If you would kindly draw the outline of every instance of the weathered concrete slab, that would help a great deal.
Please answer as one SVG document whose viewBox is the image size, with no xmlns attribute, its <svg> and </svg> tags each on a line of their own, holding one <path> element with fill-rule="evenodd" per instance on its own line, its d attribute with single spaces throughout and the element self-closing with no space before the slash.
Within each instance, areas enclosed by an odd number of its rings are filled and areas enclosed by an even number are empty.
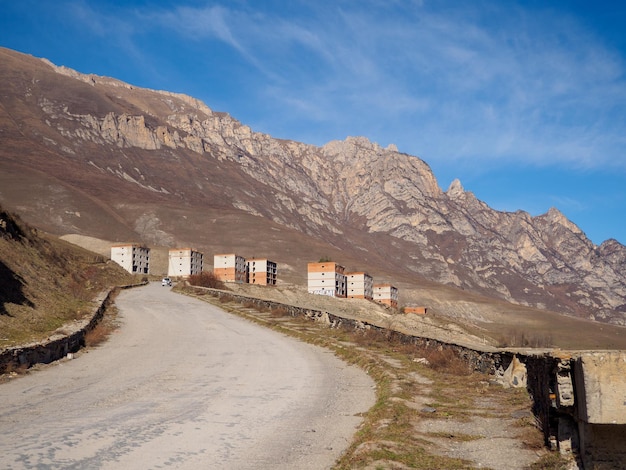
<svg viewBox="0 0 626 470">
<path fill-rule="evenodd" d="M 626 351 L 603 351 L 601 352 L 587 352 L 576 358 L 576 387 L 579 419 L 585 422 L 593 424 L 626 424 Z"/>
</svg>

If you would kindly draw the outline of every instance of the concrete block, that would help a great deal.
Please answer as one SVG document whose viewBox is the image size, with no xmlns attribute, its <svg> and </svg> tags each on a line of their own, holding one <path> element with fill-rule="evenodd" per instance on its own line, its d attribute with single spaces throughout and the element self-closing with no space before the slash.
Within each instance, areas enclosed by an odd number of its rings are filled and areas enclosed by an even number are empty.
<svg viewBox="0 0 626 470">
<path fill-rule="evenodd" d="M 574 405 L 574 388 L 571 376 L 570 367 L 570 361 L 564 360 L 557 365 L 557 372 L 556 381 L 558 405 L 560 407 L 570 407 Z"/>
<path fill-rule="evenodd" d="M 579 419 L 587 423 L 600 424 L 626 424 L 626 351 L 607 351 L 603 352 L 590 352 L 581 354 L 576 360 L 575 379 Z"/>
</svg>

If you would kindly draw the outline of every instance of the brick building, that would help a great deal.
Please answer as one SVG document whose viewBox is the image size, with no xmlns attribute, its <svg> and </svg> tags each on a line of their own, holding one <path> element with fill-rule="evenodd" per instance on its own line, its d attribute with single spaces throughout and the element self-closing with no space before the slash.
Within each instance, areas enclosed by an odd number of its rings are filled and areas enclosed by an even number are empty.
<svg viewBox="0 0 626 470">
<path fill-rule="evenodd" d="M 313 294 L 326 295 L 334 297 L 341 297 L 345 298 L 347 295 L 347 282 L 344 267 L 334 262 L 320 262 L 316 263 L 308 263 L 308 292 Z"/>
<path fill-rule="evenodd" d="M 277 264 L 274 262 L 267 259 L 258 259 L 254 258 L 246 261 L 247 267 L 247 282 L 251 284 L 264 285 L 276 285 L 277 279 Z"/>
<path fill-rule="evenodd" d="M 398 289 L 390 284 L 375 284 L 373 287 L 373 293 L 374 291 L 373 299 L 377 302 L 387 305 L 393 308 L 398 308 Z"/>
<path fill-rule="evenodd" d="M 372 300 L 373 298 L 373 277 L 364 272 L 352 272 L 346 274 L 347 282 L 347 298 L 354 298 Z"/>
<path fill-rule="evenodd" d="M 247 265 L 244 257 L 234 254 L 218 254 L 214 256 L 214 273 L 217 278 L 225 282 L 236 282 L 243 283 L 247 282 Z"/>
</svg>

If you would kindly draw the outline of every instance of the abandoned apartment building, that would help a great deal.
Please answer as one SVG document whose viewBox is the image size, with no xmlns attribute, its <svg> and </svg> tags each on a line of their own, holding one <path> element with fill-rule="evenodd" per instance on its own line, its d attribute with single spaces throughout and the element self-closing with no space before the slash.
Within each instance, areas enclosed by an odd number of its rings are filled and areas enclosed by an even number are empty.
<svg viewBox="0 0 626 470">
<path fill-rule="evenodd" d="M 372 300 L 396 309 L 398 305 L 398 289 L 390 284 L 375 284 L 372 276 L 365 272 L 345 272 L 345 268 L 337 263 L 331 261 L 327 262 L 307 263 L 308 292 L 312 294 L 323 295 L 334 297 Z"/>
<path fill-rule="evenodd" d="M 265 258 L 254 258 L 247 260 L 242 256 L 235 254 L 215 254 L 214 261 L 213 272 L 217 278 L 225 282 L 245 283 L 269 286 L 277 285 L 277 263 Z"/>
</svg>

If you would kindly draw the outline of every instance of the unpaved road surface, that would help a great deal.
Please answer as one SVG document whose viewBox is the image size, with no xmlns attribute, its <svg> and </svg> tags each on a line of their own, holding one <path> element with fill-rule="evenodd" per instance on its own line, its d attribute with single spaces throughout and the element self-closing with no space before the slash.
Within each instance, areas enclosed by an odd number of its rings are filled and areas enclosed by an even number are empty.
<svg viewBox="0 0 626 470">
<path fill-rule="evenodd" d="M 374 383 L 362 371 L 341 361 L 328 351 L 297 341 L 224 312 L 209 304 L 171 292 L 169 288 L 154 283 L 146 287 L 122 292 L 116 302 L 120 310 L 121 328 L 102 346 L 0 385 L 0 469 L 38 468 L 91 469 L 148 468 L 205 469 L 312 469 L 329 468 L 348 445 L 361 420 L 356 414 L 366 411 L 374 402 Z"/>
</svg>

